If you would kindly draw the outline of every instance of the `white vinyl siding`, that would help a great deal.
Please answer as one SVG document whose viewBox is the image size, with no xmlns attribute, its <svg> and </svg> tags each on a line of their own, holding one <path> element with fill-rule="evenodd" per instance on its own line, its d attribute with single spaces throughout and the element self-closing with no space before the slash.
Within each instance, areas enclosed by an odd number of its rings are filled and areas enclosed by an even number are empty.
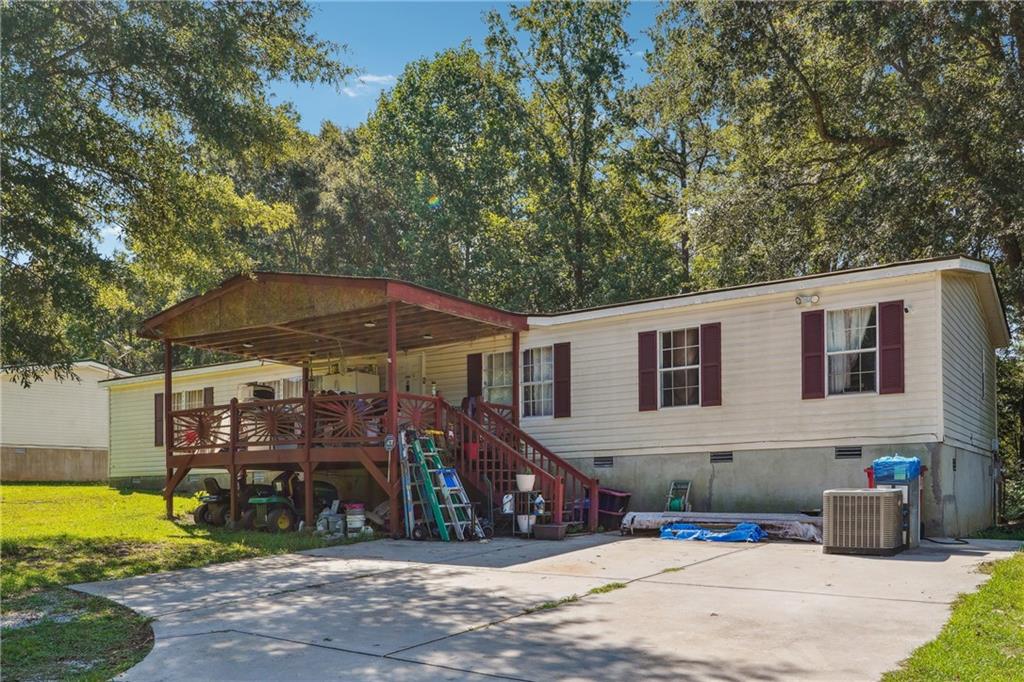
<svg viewBox="0 0 1024 682">
<path fill-rule="evenodd" d="M 106 449 L 108 445 L 108 408 L 106 390 L 98 382 L 113 376 L 107 372 L 89 365 L 76 364 L 75 370 L 81 381 L 72 380 L 58 381 L 49 377 L 26 388 L 16 381 L 12 382 L 6 371 L 0 379 L 0 435 L 3 445 L 60 448 Z"/>
<path fill-rule="evenodd" d="M 938 441 L 940 403 L 937 289 L 935 273 L 813 288 L 824 308 L 857 307 L 868 301 L 904 300 L 914 311 L 905 318 L 905 393 L 896 395 L 854 394 L 837 400 L 801 401 L 801 311 L 789 292 L 714 303 L 533 328 L 523 334 L 523 345 L 535 346 L 571 340 L 573 346 L 573 420 L 530 420 L 523 423 L 527 431 L 560 456 L 575 457 L 650 455 L 736 450 L 932 442 Z M 638 332 L 689 328 L 711 320 L 721 322 L 723 405 L 715 410 L 678 410 L 638 411 Z"/>
<path fill-rule="evenodd" d="M 996 435 L 995 386 L 995 351 L 989 338 L 977 292 L 971 279 L 946 273 L 941 282 L 943 309 L 942 321 L 943 407 L 944 441 L 951 445 L 982 453 L 991 453 L 991 444 Z"/>
<path fill-rule="evenodd" d="M 740 300 L 537 327 L 520 335 L 524 349 L 564 342 L 573 343 L 573 419 L 531 418 L 522 422 L 525 429 L 558 454 L 569 457 L 619 456 L 736 450 L 932 442 L 938 440 L 940 402 L 938 324 L 938 273 L 921 274 L 815 288 L 824 308 L 858 307 L 868 301 L 904 300 L 913 312 L 905 317 L 905 393 L 896 395 L 856 394 L 837 400 L 801 401 L 800 312 L 789 292 Z M 665 410 L 637 412 L 637 334 L 642 331 L 684 329 L 711 320 L 722 322 L 723 407 L 712 410 Z M 510 334 L 426 351 L 427 374 L 455 406 L 466 396 L 466 357 L 469 353 L 507 351 L 512 347 Z"/>
</svg>

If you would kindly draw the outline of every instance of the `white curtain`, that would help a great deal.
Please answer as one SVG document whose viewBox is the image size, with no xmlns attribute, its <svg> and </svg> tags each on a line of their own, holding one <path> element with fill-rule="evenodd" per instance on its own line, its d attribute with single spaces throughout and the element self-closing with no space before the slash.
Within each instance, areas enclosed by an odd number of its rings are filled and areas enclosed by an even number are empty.
<svg viewBox="0 0 1024 682">
<path fill-rule="evenodd" d="M 875 308 L 871 306 L 837 311 L 832 311 L 828 314 L 827 337 L 827 349 L 831 352 L 856 350 L 863 347 L 867 330 Z M 843 393 L 849 385 L 850 372 L 860 355 L 856 353 L 843 354 L 829 357 L 829 393 Z"/>
</svg>

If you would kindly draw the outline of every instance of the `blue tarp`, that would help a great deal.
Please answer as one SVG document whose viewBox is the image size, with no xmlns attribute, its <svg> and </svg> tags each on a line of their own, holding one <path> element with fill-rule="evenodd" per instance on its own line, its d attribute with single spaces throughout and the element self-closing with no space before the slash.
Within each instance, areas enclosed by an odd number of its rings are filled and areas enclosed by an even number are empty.
<svg viewBox="0 0 1024 682">
<path fill-rule="evenodd" d="M 758 542 L 769 535 L 756 524 L 750 523 L 739 523 L 732 530 L 724 531 L 712 531 L 693 524 L 681 523 L 670 523 L 662 526 L 660 535 L 661 539 L 679 540 L 693 540 L 719 542 Z"/>
<path fill-rule="evenodd" d="M 873 461 L 874 479 L 876 483 L 895 483 L 908 481 L 919 477 L 921 465 L 918 457 L 904 457 L 897 455 L 879 458 Z"/>
</svg>

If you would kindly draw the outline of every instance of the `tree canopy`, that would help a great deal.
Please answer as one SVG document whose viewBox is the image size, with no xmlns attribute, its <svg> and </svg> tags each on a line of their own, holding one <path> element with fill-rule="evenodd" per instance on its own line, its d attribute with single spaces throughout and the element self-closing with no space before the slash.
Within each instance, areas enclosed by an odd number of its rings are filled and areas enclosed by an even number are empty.
<svg viewBox="0 0 1024 682">
<path fill-rule="evenodd" d="M 2 185 L 3 363 L 22 367 L 23 379 L 37 378 L 40 368 L 52 367 L 62 376 L 75 356 L 100 354 L 98 341 L 88 328 L 127 308 L 126 322 L 211 279 L 210 273 L 250 265 L 235 247 L 234 232 L 279 230 L 294 221 L 294 208 L 288 203 L 269 203 L 238 191 L 231 176 L 219 171 L 217 159 L 258 165 L 278 156 L 295 135 L 294 115 L 287 106 L 271 106 L 266 87 L 274 79 L 338 83 L 349 71 L 335 60 L 336 48 L 308 32 L 309 7 L 300 2 L 281 0 L 255 3 L 125 2 L 2 3 Z M 113 259 L 97 252 L 97 241 L 103 230 L 119 234 L 129 255 Z M 149 296 L 133 297 L 133 279 L 140 277 Z"/>
</svg>

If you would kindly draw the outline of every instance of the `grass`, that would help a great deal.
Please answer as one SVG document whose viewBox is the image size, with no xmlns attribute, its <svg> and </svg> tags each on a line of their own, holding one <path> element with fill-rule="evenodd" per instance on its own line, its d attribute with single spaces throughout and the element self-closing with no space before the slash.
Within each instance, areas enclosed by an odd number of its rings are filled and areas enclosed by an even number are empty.
<svg viewBox="0 0 1024 682">
<path fill-rule="evenodd" d="M 337 544 L 306 533 L 275 534 L 196 527 L 189 517 L 198 500 L 183 497 L 175 500 L 175 509 L 182 519 L 173 522 L 164 518 L 164 500 L 158 492 L 121 491 L 98 484 L 12 484 L 0 486 L 0 552 L 3 561 L 0 582 L 3 645 L 0 656 L 4 679 L 107 679 L 142 659 L 152 645 L 152 632 L 147 620 L 104 599 L 82 595 L 63 588 L 76 583 L 126 577 Z"/>
<path fill-rule="evenodd" d="M 4 680 L 43 680 L 60 679 L 107 680 L 133 665 L 152 648 L 153 634 L 148 619 L 105 599 L 85 595 L 64 589 L 49 589 L 5 600 L 4 606 L 5 616 L 26 617 L 26 623 L 3 630 L 2 664 Z"/>
<path fill-rule="evenodd" d="M 32 588 L 47 587 L 124 577 L 320 547 L 330 544 L 317 537 L 302 533 L 276 534 L 254 531 L 230 531 L 220 528 L 204 528 L 193 525 L 189 516 L 198 502 L 193 498 L 176 498 L 175 510 L 183 520 L 171 521 L 164 519 L 164 500 L 158 492 L 121 491 L 101 485 L 59 485 L 26 484 L 2 486 L 0 490 L 0 550 L 3 556 L 4 569 L 0 578 L 0 592 L 5 597 Z"/>
<path fill-rule="evenodd" d="M 587 594 L 592 595 L 601 594 L 610 592 L 627 587 L 627 584 L 622 582 L 612 582 L 589 590 Z"/>
<path fill-rule="evenodd" d="M 977 592 L 959 597 L 954 606 L 952 614 L 937 639 L 915 650 L 899 670 L 888 673 L 883 677 L 884 682 L 911 682 L 937 680 L 964 680 L 1007 681 L 1024 679 L 1024 553 L 1019 552 L 1009 559 L 982 565 L 981 570 L 991 573 L 991 577 Z"/>
</svg>

